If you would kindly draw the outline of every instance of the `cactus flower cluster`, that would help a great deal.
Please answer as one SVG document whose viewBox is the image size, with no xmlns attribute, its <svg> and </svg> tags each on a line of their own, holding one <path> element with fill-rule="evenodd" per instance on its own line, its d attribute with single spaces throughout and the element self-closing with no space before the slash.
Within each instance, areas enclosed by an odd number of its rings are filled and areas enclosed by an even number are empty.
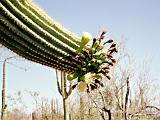
<svg viewBox="0 0 160 120">
<path fill-rule="evenodd" d="M 112 39 L 105 41 L 103 40 L 105 36 L 106 32 L 104 30 L 97 38 L 93 38 L 92 44 L 90 45 L 87 44 L 92 37 L 91 36 L 89 33 L 86 33 L 82 35 L 82 41 L 81 45 L 79 49 L 77 49 L 77 54 L 75 58 L 75 60 L 79 62 L 79 64 L 77 64 L 78 69 L 79 70 L 74 73 L 68 74 L 67 78 L 68 80 L 72 80 L 77 79 L 77 83 L 71 87 L 73 88 L 73 90 L 76 86 L 80 93 L 81 92 L 85 92 L 85 91 L 89 92 L 92 90 L 99 89 L 97 88 L 103 87 L 102 78 L 105 78 L 109 80 L 111 79 L 109 75 L 110 71 L 110 70 L 114 65 L 116 62 L 117 61 L 113 58 L 113 54 L 118 52 L 116 46 L 116 45 Z"/>
</svg>

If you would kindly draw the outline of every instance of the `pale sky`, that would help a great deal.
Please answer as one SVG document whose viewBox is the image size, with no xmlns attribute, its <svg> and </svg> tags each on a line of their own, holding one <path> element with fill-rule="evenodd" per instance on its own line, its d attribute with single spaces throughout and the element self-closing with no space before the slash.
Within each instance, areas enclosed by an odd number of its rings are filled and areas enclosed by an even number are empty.
<svg viewBox="0 0 160 120">
<path fill-rule="evenodd" d="M 160 1 L 158 0 L 76 0 L 33 0 L 37 4 L 43 9 L 54 19 L 59 22 L 73 32 L 80 35 L 85 31 L 90 32 L 94 36 L 98 34 L 99 30 L 104 29 L 108 30 L 108 36 L 114 39 L 119 42 L 121 41 L 125 41 L 126 47 L 129 52 L 134 56 L 139 64 L 147 57 L 153 62 L 151 64 L 152 74 L 160 78 L 160 65 L 159 63 L 160 57 Z M 7 66 L 7 93 L 12 95 L 19 90 L 22 91 L 26 89 L 33 91 L 39 91 L 41 95 L 50 98 L 59 96 L 57 91 L 56 84 L 55 73 L 53 69 L 29 62 L 16 62 L 12 60 L 9 62 L 15 62 L 14 64 L 28 68 L 28 71 L 26 72 L 13 66 L 9 64 Z M 0 63 L 0 73 L 2 73 L 2 63 Z M 26 101 L 31 101 L 30 97 L 25 97 Z M 0 78 L 2 79 L 2 74 L 0 74 Z M 160 84 L 159 80 L 156 81 Z M 0 83 L 1 86 L 1 80 Z"/>
</svg>

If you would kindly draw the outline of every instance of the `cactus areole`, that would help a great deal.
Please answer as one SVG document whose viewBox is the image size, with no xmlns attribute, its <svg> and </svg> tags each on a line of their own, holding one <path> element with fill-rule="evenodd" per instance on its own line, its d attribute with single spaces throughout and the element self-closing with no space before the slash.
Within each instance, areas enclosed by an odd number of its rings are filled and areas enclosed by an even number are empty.
<svg viewBox="0 0 160 120">
<path fill-rule="evenodd" d="M 66 29 L 58 23 L 52 19 L 36 5 L 32 1 L 28 0 L 0 0 L 0 43 L 19 55 L 31 61 L 47 66 L 63 71 L 68 72 L 67 80 L 77 80 L 77 84 L 72 87 L 75 88 L 78 84 L 79 91 L 88 91 L 93 90 L 103 85 L 101 81 L 103 77 L 110 79 L 109 75 L 109 71 L 116 61 L 113 57 L 113 53 L 117 52 L 116 45 L 112 40 L 102 42 L 103 39 L 106 32 L 102 32 L 99 37 L 93 39 L 90 33 L 84 32 L 81 38 Z M 92 45 L 87 44 L 92 39 Z M 105 46 L 108 44 L 107 49 Z M 106 48 L 106 50 L 103 49 Z"/>
</svg>

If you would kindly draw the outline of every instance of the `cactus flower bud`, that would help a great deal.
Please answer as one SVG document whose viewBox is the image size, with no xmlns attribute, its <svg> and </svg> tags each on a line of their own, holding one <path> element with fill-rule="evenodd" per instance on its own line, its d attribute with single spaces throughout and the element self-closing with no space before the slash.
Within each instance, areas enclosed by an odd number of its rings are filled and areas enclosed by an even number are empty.
<svg viewBox="0 0 160 120">
<path fill-rule="evenodd" d="M 87 32 L 83 32 L 82 36 L 81 41 L 80 47 L 78 48 L 77 53 L 80 53 L 84 47 L 89 41 L 90 40 L 92 39 L 92 35 L 91 34 Z"/>
<path fill-rule="evenodd" d="M 68 74 L 67 76 L 67 80 L 71 81 L 72 80 L 78 77 L 78 74 L 76 73 L 72 73 L 74 74 Z"/>
<path fill-rule="evenodd" d="M 104 46 L 100 44 L 97 48 L 97 51 L 99 51 L 103 49 L 104 47 Z"/>
<path fill-rule="evenodd" d="M 100 42 L 98 39 L 97 42 L 96 40 L 93 46 L 93 48 L 97 48 L 99 46 Z"/>
<path fill-rule="evenodd" d="M 90 48 L 89 51 L 90 54 L 94 54 L 95 52 L 95 48 Z"/>
<path fill-rule="evenodd" d="M 103 74 L 101 73 L 97 73 L 99 74 L 95 74 L 94 77 L 98 79 L 102 78 L 103 76 Z"/>
</svg>

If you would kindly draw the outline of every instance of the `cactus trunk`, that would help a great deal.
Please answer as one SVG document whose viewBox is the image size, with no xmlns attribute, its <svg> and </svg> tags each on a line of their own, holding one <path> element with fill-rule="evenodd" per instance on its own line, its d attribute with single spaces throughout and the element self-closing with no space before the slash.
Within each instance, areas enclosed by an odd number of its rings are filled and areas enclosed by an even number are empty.
<svg viewBox="0 0 160 120">
<path fill-rule="evenodd" d="M 7 120 L 6 116 L 7 112 L 6 114 L 7 110 L 6 99 L 6 59 L 3 63 L 3 77 L 2 90 L 2 103 L 1 116 L 1 120 Z"/>
</svg>

